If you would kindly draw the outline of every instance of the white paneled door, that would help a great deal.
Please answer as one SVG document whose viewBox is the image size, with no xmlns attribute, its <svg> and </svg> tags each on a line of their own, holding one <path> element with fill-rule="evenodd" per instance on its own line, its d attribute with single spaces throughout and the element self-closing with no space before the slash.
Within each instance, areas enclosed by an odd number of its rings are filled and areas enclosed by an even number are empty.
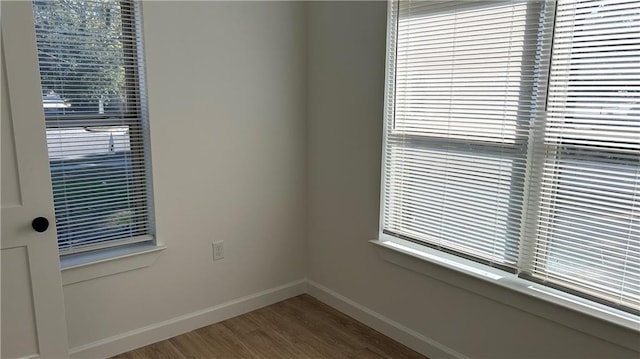
<svg viewBox="0 0 640 359">
<path fill-rule="evenodd" d="M 1 137 L 1 344 L 1 358 L 68 358 L 68 347 L 62 287 L 54 219 L 54 213 L 45 136 L 45 128 L 36 51 L 35 36 L 31 3 L 27 1 L 3 1 L 1 5 L 2 20 Z M 46 220 L 50 223 L 47 229 Z"/>
</svg>

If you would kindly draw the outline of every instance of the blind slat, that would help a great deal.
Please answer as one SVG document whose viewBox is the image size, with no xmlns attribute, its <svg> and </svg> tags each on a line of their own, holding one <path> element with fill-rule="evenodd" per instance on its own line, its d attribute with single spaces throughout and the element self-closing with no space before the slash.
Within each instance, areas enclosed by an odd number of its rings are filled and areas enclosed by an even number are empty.
<svg viewBox="0 0 640 359">
<path fill-rule="evenodd" d="M 148 143 L 140 23 L 137 3 L 127 0 L 81 0 L 72 2 L 34 1 L 33 5 L 44 110 L 47 127 L 47 138 L 51 170 L 59 249 L 62 254 L 73 253 L 116 245 L 133 243 L 152 234 L 152 211 L 150 191 L 150 165 L 148 161 Z"/>
<path fill-rule="evenodd" d="M 400 0 L 390 4 L 384 144 L 381 231 L 474 258 L 513 268 L 521 275 L 629 311 L 640 306 L 640 84 L 640 2 L 631 0 L 560 0 L 556 3 L 517 1 L 461 2 Z"/>
</svg>

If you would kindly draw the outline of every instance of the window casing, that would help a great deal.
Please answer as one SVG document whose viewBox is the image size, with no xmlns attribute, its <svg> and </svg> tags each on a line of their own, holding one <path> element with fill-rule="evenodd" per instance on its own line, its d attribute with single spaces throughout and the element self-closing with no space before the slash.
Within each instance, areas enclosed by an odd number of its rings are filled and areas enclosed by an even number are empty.
<svg viewBox="0 0 640 359">
<path fill-rule="evenodd" d="M 151 191 L 150 157 L 139 6 L 138 2 L 125 0 L 77 0 L 65 2 L 37 0 L 33 2 L 36 35 L 54 202 L 59 249 L 62 255 L 115 246 L 153 240 L 153 211 Z"/>
<path fill-rule="evenodd" d="M 390 3 L 381 213 L 381 233 L 445 251 L 515 273 L 526 278 L 637 314 L 640 303 L 640 80 L 639 3 L 627 1 L 570 1 L 549 2 L 509 1 L 475 2 L 453 1 L 394 1 Z"/>
</svg>

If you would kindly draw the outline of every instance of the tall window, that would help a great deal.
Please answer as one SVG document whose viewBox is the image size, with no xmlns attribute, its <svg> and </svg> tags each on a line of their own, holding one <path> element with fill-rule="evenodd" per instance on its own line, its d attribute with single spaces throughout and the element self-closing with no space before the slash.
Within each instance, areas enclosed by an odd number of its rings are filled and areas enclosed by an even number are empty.
<svg viewBox="0 0 640 359">
<path fill-rule="evenodd" d="M 389 36 L 381 232 L 393 239 L 408 240 L 517 273 L 520 277 L 535 281 L 638 314 L 640 306 L 640 2 L 624 0 L 560 0 L 556 2 L 516 1 L 400 1 L 390 3 Z"/>
<path fill-rule="evenodd" d="M 101 0 L 37 1 L 33 3 L 42 90 L 42 102 L 45 115 L 59 249 L 64 254 L 152 240 L 152 213 L 150 165 L 141 39 L 137 4 L 133 1 Z"/>
</svg>

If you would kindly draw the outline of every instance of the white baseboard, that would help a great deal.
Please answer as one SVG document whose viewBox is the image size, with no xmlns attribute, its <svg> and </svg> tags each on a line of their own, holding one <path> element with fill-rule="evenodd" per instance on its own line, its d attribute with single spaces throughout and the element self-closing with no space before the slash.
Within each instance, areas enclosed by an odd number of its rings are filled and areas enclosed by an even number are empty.
<svg viewBox="0 0 640 359">
<path fill-rule="evenodd" d="M 311 280 L 302 279 L 201 310 L 130 331 L 70 349 L 70 358 L 106 358 L 182 334 L 195 329 L 222 321 L 278 302 L 298 295 L 306 293 L 418 352 L 430 358 L 469 359 L 466 356 L 372 310 L 359 304 L 344 296 Z"/>
<path fill-rule="evenodd" d="M 330 289 L 308 279 L 307 293 L 312 296 L 330 306 L 350 316 L 364 324 L 395 340 L 420 353 L 430 358 L 444 358 L 451 359 L 455 358 L 464 359 L 468 359 L 468 357 L 446 346 L 411 329 L 349 299 Z"/>
<path fill-rule="evenodd" d="M 306 293 L 307 281 L 303 279 L 250 295 L 225 303 L 147 326 L 70 349 L 70 358 L 106 358 L 147 345 L 179 335 L 198 328 L 225 320 L 278 302 L 298 295 Z"/>
</svg>

